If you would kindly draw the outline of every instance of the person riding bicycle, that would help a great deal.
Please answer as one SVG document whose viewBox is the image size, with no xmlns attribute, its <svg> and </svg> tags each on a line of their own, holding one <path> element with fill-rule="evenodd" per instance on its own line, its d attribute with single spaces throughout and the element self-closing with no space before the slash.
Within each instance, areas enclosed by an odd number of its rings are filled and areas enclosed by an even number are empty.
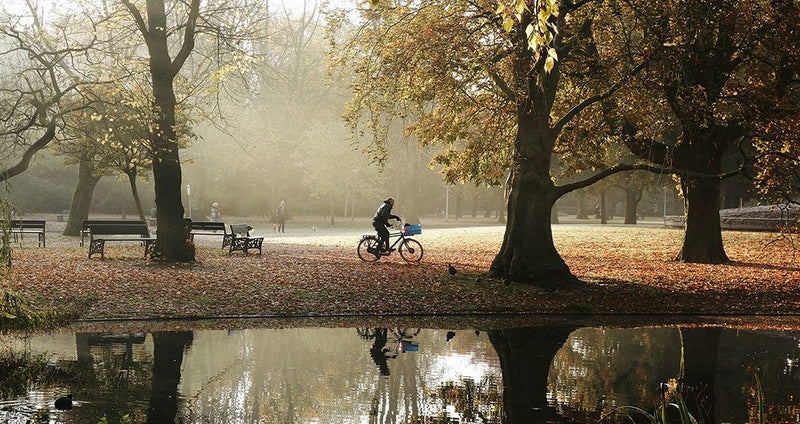
<svg viewBox="0 0 800 424">
<path fill-rule="evenodd" d="M 380 249 L 384 252 L 390 252 L 389 233 L 387 227 L 392 226 L 388 222 L 389 219 L 401 220 L 401 217 L 391 214 L 392 207 L 394 206 L 394 199 L 390 197 L 384 201 L 382 205 L 378 209 L 373 219 L 373 226 L 377 232 L 381 243 Z"/>
</svg>

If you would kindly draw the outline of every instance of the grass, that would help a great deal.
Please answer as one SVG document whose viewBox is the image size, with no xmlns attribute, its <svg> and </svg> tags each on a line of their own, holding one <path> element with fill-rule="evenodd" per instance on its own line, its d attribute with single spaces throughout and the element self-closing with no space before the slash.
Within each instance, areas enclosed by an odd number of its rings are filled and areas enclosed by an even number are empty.
<svg viewBox="0 0 800 424">
<path fill-rule="evenodd" d="M 662 383 L 662 394 L 653 413 L 638 407 L 628 406 L 620 407 L 601 417 L 600 422 L 607 422 L 611 415 L 626 417 L 625 421 L 638 422 L 634 419 L 636 416 L 644 418 L 649 424 L 713 424 L 702 411 L 696 411 L 689 407 L 685 397 L 681 393 L 674 384 Z M 764 405 L 763 390 L 757 373 L 753 369 L 748 369 L 754 378 L 755 390 L 757 400 L 755 421 L 749 424 L 765 424 L 764 417 Z"/>
</svg>

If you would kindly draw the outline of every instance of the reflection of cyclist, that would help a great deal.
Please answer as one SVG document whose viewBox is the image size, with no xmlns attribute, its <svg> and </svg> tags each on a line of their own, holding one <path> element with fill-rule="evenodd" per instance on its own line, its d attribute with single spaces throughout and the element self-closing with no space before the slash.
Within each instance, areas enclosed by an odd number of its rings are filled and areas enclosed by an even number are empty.
<svg viewBox="0 0 800 424">
<path fill-rule="evenodd" d="M 387 328 L 375 328 L 375 339 L 370 349 L 370 355 L 374 362 L 377 366 L 381 375 L 386 376 L 390 375 L 387 359 L 390 358 L 396 358 L 397 354 L 389 355 L 390 349 L 384 347 L 387 345 Z"/>
<path fill-rule="evenodd" d="M 389 251 L 389 232 L 386 227 L 390 226 L 387 219 L 393 219 L 400 220 L 401 218 L 390 213 L 394 204 L 394 199 L 390 197 L 384 201 L 382 205 L 378 209 L 373 219 L 373 226 L 377 232 L 380 240 L 381 240 L 381 249 L 384 251 Z"/>
</svg>

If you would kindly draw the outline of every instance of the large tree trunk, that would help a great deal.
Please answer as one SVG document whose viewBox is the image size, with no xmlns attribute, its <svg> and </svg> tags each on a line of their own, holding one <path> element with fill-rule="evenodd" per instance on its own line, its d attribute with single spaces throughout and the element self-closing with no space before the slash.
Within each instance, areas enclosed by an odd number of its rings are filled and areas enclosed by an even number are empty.
<svg viewBox="0 0 800 424">
<path fill-rule="evenodd" d="M 720 192 L 719 181 L 714 179 L 697 179 L 688 177 L 681 180 L 686 218 L 683 245 L 675 260 L 679 261 L 697 263 L 708 263 L 712 264 L 728 262 L 728 258 L 723 246 L 719 213 L 719 196 Z"/>
<path fill-rule="evenodd" d="M 94 165 L 91 160 L 82 158 L 79 163 L 79 167 L 78 182 L 74 194 L 66 227 L 63 233 L 66 236 L 79 236 L 82 228 L 82 221 L 88 219 L 94 189 L 100 178 L 94 175 Z"/>
<path fill-rule="evenodd" d="M 182 178 L 177 137 L 174 130 L 176 101 L 173 85 L 174 72 L 168 50 L 167 33 L 162 29 L 167 28 L 164 0 L 147 0 L 148 21 L 150 30 L 148 44 L 150 55 L 150 69 L 152 76 L 153 92 L 155 100 L 156 130 L 151 132 L 150 140 L 154 154 L 153 171 L 158 228 L 154 256 L 167 261 L 189 262 L 195 260 L 195 252 L 192 244 L 187 242 L 187 229 L 184 223 L 184 208 L 181 201 L 182 191 Z"/>
<path fill-rule="evenodd" d="M 531 284 L 548 289 L 562 288 L 577 281 L 555 248 L 551 230 L 551 212 L 555 199 L 552 182 L 547 175 L 543 175 L 526 166 L 512 178 L 512 189 L 508 204 L 508 218 L 502 247 L 491 264 L 490 272 L 493 276 L 523 283 Z M 548 166 L 538 169 L 549 170 Z"/>
<path fill-rule="evenodd" d="M 136 183 L 137 172 L 135 168 L 127 173 L 132 194 L 139 218 L 142 221 L 147 222 L 144 211 L 142 206 L 141 201 Z"/>
<path fill-rule="evenodd" d="M 625 224 L 637 224 L 637 213 L 638 205 L 642 197 L 643 189 L 639 188 L 633 188 L 627 187 L 625 190 L 626 195 L 626 199 Z"/>
<path fill-rule="evenodd" d="M 503 380 L 503 403 L 507 424 L 542 424 L 550 422 L 565 422 L 555 409 L 550 406 L 547 399 L 547 385 L 550 368 L 554 357 L 561 348 L 574 328 L 563 326 L 550 326 L 546 327 L 531 327 L 489 331 L 489 338 L 499 358 Z"/>
<path fill-rule="evenodd" d="M 556 136 L 550 126 L 552 105 L 554 100 L 559 77 L 558 64 L 549 73 L 539 72 L 532 76 L 530 64 L 535 63 L 524 31 L 516 31 L 514 45 L 515 52 L 514 73 L 515 85 L 520 93 L 516 106 L 517 131 L 514 142 L 514 150 L 508 203 L 507 224 L 502 246 L 491 265 L 490 272 L 492 276 L 549 289 L 564 288 L 578 282 L 555 248 L 553 241 L 550 221 L 552 208 L 560 194 L 554 185 L 550 173 L 552 154 Z M 531 15 L 526 13 L 520 28 L 525 28 Z"/>
</svg>

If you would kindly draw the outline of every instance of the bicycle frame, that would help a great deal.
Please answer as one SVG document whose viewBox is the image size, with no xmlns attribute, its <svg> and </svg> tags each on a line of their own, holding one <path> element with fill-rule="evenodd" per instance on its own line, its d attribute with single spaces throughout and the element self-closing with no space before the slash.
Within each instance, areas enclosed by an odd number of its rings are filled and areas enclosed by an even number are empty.
<svg viewBox="0 0 800 424">
<path fill-rule="evenodd" d="M 390 249 L 394 249 L 401 241 L 405 239 L 405 236 L 401 230 L 400 232 L 390 233 L 389 235 L 390 245 Z M 392 243 L 391 244 L 391 239 L 396 236 L 396 240 Z"/>
</svg>

